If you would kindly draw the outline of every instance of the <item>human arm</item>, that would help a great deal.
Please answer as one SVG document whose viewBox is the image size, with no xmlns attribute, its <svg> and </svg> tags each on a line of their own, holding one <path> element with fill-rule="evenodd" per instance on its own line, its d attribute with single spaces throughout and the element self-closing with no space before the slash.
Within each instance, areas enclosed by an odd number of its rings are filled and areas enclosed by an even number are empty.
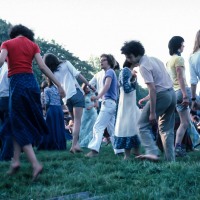
<svg viewBox="0 0 200 200">
<path fill-rule="evenodd" d="M 149 91 L 149 95 L 147 96 L 149 96 L 150 104 L 150 111 L 149 120 L 152 125 L 156 124 L 157 123 L 156 116 L 156 91 L 154 83 L 146 83 Z"/>
<path fill-rule="evenodd" d="M 63 88 L 62 88 L 60 83 L 59 82 L 55 77 L 51 71 L 46 65 L 42 59 L 41 55 L 39 54 L 41 53 L 36 53 L 35 55 L 35 59 L 41 71 L 56 85 L 60 94 L 62 98 L 65 97 L 65 93 Z"/>
<path fill-rule="evenodd" d="M 140 105 L 142 105 L 144 101 L 148 101 L 150 98 L 150 96 L 148 94 L 147 96 L 139 100 L 138 103 Z"/>
<path fill-rule="evenodd" d="M 81 73 L 80 73 L 77 78 L 78 78 L 84 83 L 91 89 L 94 91 L 96 90 L 94 86 L 91 85 Z"/>
<path fill-rule="evenodd" d="M 104 86 L 100 93 L 96 96 L 92 96 L 91 99 L 93 101 L 100 99 L 102 96 L 103 98 L 103 95 L 107 92 L 110 87 L 112 80 L 112 78 L 110 77 L 106 77 Z"/>
<path fill-rule="evenodd" d="M 6 49 L 2 49 L 0 55 L 0 69 L 2 67 L 5 61 L 8 54 L 7 50 Z"/>
<path fill-rule="evenodd" d="M 186 106 L 189 104 L 189 100 L 187 96 L 185 82 L 184 84 L 183 71 L 183 67 L 181 66 L 177 66 L 176 69 L 177 77 L 180 88 L 182 93 L 183 99 L 182 104 Z"/>
<path fill-rule="evenodd" d="M 135 89 L 136 85 L 136 74 L 134 70 L 133 69 L 130 73 L 130 71 L 126 66 L 122 71 L 120 75 L 120 82 L 122 86 L 125 93 L 129 93 L 133 91 Z"/>
</svg>

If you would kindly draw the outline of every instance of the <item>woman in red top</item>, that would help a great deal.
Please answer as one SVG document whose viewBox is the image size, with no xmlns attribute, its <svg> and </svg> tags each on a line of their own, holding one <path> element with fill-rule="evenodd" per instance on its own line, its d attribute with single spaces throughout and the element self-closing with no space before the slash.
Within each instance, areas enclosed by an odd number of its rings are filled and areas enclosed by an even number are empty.
<svg viewBox="0 0 200 200">
<path fill-rule="evenodd" d="M 32 67 L 32 63 L 33 59 L 35 59 L 40 69 L 58 88 L 60 94 L 63 98 L 65 95 L 64 91 L 60 84 L 49 69 L 44 63 L 40 54 L 40 50 L 38 46 L 34 41 L 34 34 L 31 30 L 26 27 L 22 25 L 17 25 L 11 28 L 10 35 L 11 39 L 6 41 L 2 43 L 1 47 L 0 60 L 0 67 L 2 66 L 6 58 L 8 62 L 8 76 L 10 80 L 10 88 L 9 109 L 10 119 L 12 127 L 12 131 L 14 150 L 14 156 L 8 174 L 13 174 L 17 172 L 20 167 L 20 160 L 21 148 L 24 151 L 28 158 L 28 159 L 32 166 L 33 170 L 33 179 L 34 181 L 42 171 L 43 167 L 38 161 L 35 155 L 32 145 L 38 140 L 39 140 L 41 135 L 48 133 L 48 129 L 44 120 L 42 112 L 42 108 L 40 98 L 40 90 L 33 73 Z"/>
</svg>

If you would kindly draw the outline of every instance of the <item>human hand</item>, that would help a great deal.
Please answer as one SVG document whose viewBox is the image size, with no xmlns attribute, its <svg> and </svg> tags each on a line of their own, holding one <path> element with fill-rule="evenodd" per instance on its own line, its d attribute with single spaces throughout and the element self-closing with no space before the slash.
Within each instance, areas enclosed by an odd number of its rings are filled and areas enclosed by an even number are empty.
<svg viewBox="0 0 200 200">
<path fill-rule="evenodd" d="M 180 103 L 184 106 L 188 106 L 189 105 L 189 101 L 188 97 L 184 97 L 182 103 Z"/>
<path fill-rule="evenodd" d="M 97 96 L 92 96 L 91 99 L 91 101 L 95 101 L 99 99 L 98 98 Z"/>
<path fill-rule="evenodd" d="M 157 123 L 156 117 L 156 113 L 154 112 L 155 113 L 150 113 L 149 118 L 149 120 L 152 126 L 155 126 Z"/>
<path fill-rule="evenodd" d="M 58 88 L 59 93 L 62 99 L 63 98 L 66 96 L 66 95 L 64 90 L 60 85 Z"/>
<path fill-rule="evenodd" d="M 132 75 L 135 79 L 137 76 L 137 71 L 135 71 L 134 68 L 131 72 Z"/>
</svg>

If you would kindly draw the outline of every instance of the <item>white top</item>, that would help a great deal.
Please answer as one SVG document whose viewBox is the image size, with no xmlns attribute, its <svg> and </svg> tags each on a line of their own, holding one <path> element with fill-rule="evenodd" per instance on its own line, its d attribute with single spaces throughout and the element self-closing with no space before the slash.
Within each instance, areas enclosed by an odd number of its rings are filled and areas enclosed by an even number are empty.
<svg viewBox="0 0 200 200">
<path fill-rule="evenodd" d="M 102 90 L 104 86 L 103 81 L 103 80 L 105 76 L 105 72 L 106 71 L 102 70 L 98 72 L 97 72 L 89 82 L 91 85 L 95 87 L 97 92 L 100 93 Z M 100 101 L 103 99 L 99 99 Z"/>
<path fill-rule="evenodd" d="M 196 85 L 200 79 L 200 50 L 191 55 L 189 59 L 190 75 L 190 83 Z"/>
<path fill-rule="evenodd" d="M 145 55 L 141 58 L 139 65 L 140 65 L 139 70 L 140 68 L 140 72 L 146 84 L 149 83 L 153 83 L 155 84 L 156 92 L 157 93 L 173 87 L 173 83 L 163 63 L 158 59 L 153 57 L 149 57 Z"/>
<path fill-rule="evenodd" d="M 76 88 L 79 88 L 84 95 L 84 93 L 82 89 L 78 83 L 76 79 L 79 76 L 80 72 L 68 61 L 65 62 L 60 64 L 58 70 L 59 71 L 54 72 L 54 74 L 56 78 L 61 84 L 66 94 L 65 98 L 63 98 L 64 104 L 66 104 L 67 99 L 71 98 L 71 97 L 77 93 Z"/>
<path fill-rule="evenodd" d="M 7 63 L 4 63 L 2 67 L 0 69 L 0 97 L 8 97 L 9 95 L 9 85 L 8 72 L 8 68 Z"/>
</svg>

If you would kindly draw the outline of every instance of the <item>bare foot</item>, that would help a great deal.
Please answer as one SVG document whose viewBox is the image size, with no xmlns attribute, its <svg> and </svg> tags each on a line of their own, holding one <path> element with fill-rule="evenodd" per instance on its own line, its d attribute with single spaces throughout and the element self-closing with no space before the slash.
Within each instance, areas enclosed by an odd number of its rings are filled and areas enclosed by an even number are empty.
<svg viewBox="0 0 200 200">
<path fill-rule="evenodd" d="M 9 169 L 6 173 L 8 175 L 12 175 L 16 174 L 19 170 L 20 169 L 20 165 L 19 164 L 15 165 L 17 164 L 14 165 L 12 163 Z"/>
<path fill-rule="evenodd" d="M 160 160 L 158 156 L 152 154 L 149 154 L 145 155 L 141 155 L 134 157 L 137 159 L 147 160 L 154 161 L 159 161 Z"/>
<path fill-rule="evenodd" d="M 130 156 L 124 156 L 124 160 L 131 160 Z"/>
<path fill-rule="evenodd" d="M 93 150 L 91 151 L 84 156 L 90 158 L 98 156 L 98 152 L 97 152 Z"/>
<path fill-rule="evenodd" d="M 43 166 L 39 164 L 38 165 L 38 166 L 33 168 L 33 172 L 32 181 L 35 181 L 37 179 L 39 174 L 41 174 L 43 170 Z"/>
<path fill-rule="evenodd" d="M 77 148 L 73 147 L 75 148 L 71 147 L 70 152 L 74 154 L 77 153 L 83 152 L 84 151 L 80 148 Z"/>
</svg>

